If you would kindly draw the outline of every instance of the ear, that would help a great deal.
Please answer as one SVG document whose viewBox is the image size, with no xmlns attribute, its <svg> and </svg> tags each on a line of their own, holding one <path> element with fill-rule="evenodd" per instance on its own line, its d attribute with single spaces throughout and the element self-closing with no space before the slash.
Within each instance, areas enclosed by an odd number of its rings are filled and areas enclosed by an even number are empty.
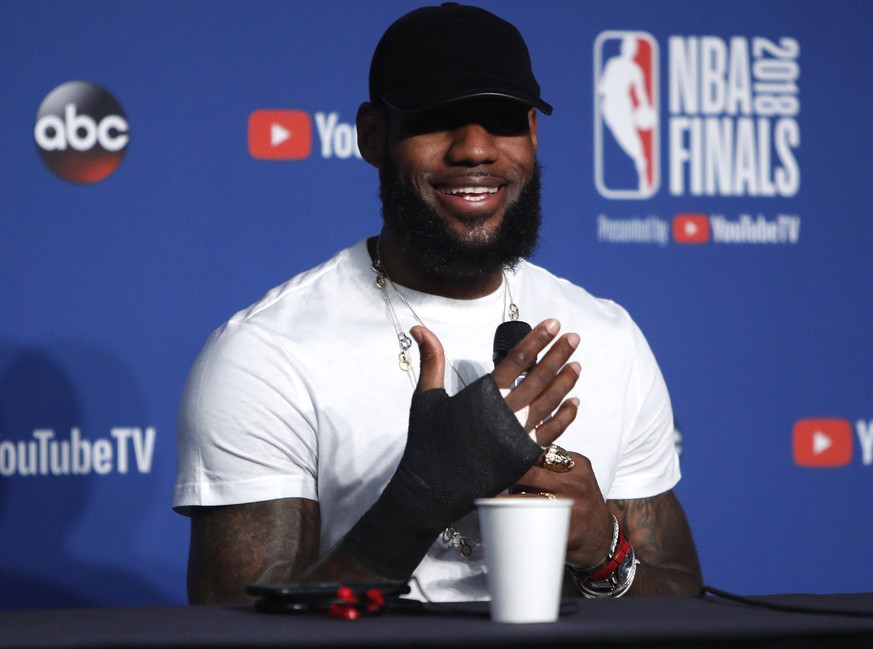
<svg viewBox="0 0 873 649">
<path fill-rule="evenodd" d="M 368 102 L 364 102 L 359 107 L 356 117 L 357 139 L 362 158 L 375 167 L 380 169 L 384 159 L 386 147 L 387 120 L 384 110 Z"/>
<path fill-rule="evenodd" d="M 528 113 L 529 129 L 531 141 L 534 151 L 536 151 L 538 146 L 537 129 L 538 112 L 536 108 L 531 108 Z"/>
</svg>

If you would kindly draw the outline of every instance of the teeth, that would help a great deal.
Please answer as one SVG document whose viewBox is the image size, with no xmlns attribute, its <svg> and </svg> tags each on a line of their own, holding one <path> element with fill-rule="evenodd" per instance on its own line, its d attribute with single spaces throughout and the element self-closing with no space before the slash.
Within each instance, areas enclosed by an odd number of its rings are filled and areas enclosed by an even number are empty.
<svg viewBox="0 0 873 649">
<path fill-rule="evenodd" d="M 497 193 L 498 189 L 497 187 L 486 187 L 477 186 L 473 187 L 464 187 L 445 189 L 444 193 L 452 195 L 470 194 L 474 195 L 491 194 Z"/>
</svg>

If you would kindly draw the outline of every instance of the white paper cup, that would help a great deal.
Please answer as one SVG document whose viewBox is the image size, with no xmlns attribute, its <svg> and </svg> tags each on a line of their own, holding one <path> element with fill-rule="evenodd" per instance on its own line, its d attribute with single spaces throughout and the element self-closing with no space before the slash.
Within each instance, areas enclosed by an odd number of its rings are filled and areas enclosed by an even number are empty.
<svg viewBox="0 0 873 649">
<path fill-rule="evenodd" d="M 487 582 L 491 597 L 490 610 L 492 620 L 496 622 L 516 623 L 555 622 L 559 613 L 562 581 L 572 501 L 571 499 L 549 499 L 541 497 L 502 497 L 477 500 L 487 573 Z"/>
</svg>

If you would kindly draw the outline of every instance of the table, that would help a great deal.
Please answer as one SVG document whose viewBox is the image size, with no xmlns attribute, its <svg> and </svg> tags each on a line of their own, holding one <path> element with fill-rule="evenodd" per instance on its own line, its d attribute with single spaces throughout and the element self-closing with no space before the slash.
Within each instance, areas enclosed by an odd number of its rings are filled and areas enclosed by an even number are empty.
<svg viewBox="0 0 873 649">
<path fill-rule="evenodd" d="M 30 648 L 177 647 L 438 647 L 445 649 L 464 647 L 622 647 L 812 647 L 873 647 L 873 593 L 838 595 L 781 595 L 755 599 L 779 604 L 855 612 L 858 616 L 785 612 L 749 606 L 711 596 L 626 598 L 618 600 L 564 600 L 560 621 L 552 624 L 507 625 L 489 622 L 486 603 L 428 605 L 425 614 L 390 612 L 354 621 L 335 620 L 321 614 L 278 615 L 258 612 L 252 607 L 196 606 L 190 607 L 27 610 L 0 612 L 0 647 Z"/>
</svg>

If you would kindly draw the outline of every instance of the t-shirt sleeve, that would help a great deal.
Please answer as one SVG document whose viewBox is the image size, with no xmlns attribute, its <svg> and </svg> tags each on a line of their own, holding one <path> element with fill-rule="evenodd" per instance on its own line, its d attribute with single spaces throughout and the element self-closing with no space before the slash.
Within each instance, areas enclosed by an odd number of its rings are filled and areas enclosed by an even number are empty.
<svg viewBox="0 0 873 649">
<path fill-rule="evenodd" d="M 674 487 L 681 477 L 678 456 L 675 445 L 672 407 L 665 382 L 652 351 L 639 328 L 633 324 L 633 340 L 635 351 L 630 387 L 627 393 L 627 412 L 634 413 L 628 420 L 629 428 L 624 433 L 624 441 L 615 478 L 607 496 L 610 499 L 625 499 L 650 497 L 667 491 Z"/>
<path fill-rule="evenodd" d="M 177 474 L 173 503 L 174 509 L 184 515 L 190 506 L 210 506 L 245 503 L 292 497 L 317 499 L 316 469 L 317 465 L 316 420 L 310 392 L 304 379 L 297 374 L 285 348 L 279 345 L 271 333 L 248 321 L 231 321 L 210 337 L 190 371 L 182 397 L 177 423 Z"/>
</svg>

